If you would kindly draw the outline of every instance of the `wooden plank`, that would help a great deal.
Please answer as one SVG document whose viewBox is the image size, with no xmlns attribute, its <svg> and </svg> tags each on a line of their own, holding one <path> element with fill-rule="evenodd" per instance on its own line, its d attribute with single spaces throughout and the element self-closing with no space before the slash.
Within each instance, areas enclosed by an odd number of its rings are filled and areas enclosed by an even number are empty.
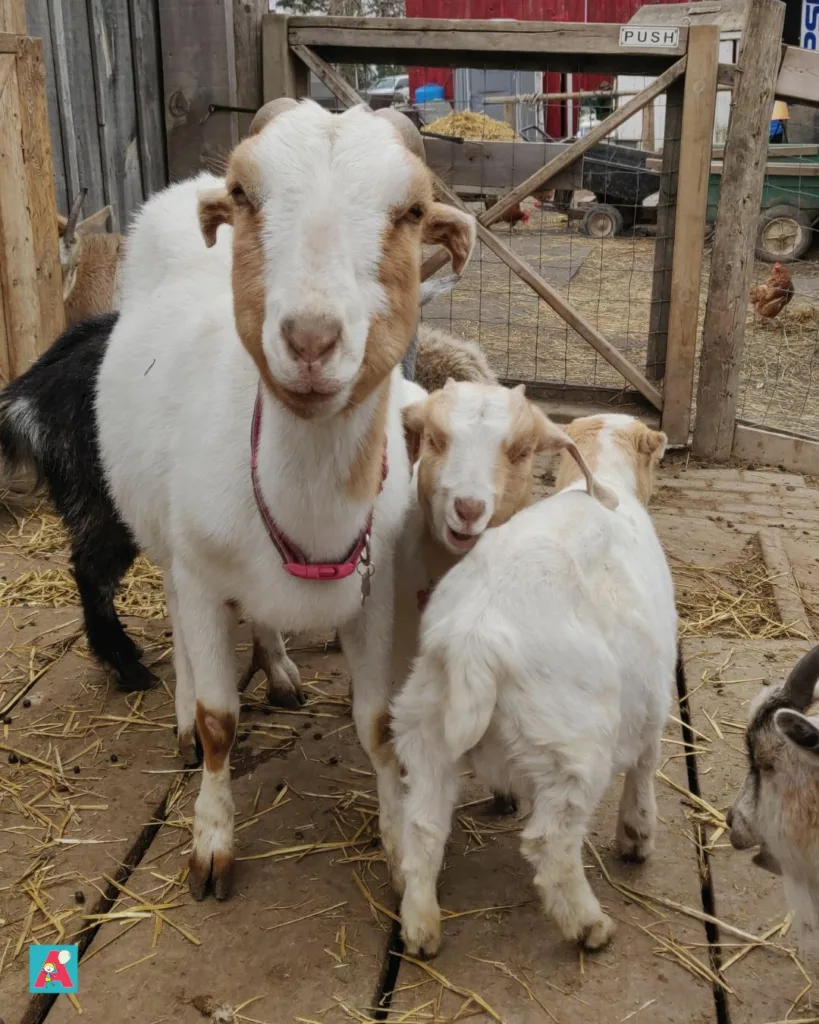
<svg viewBox="0 0 819 1024">
<path fill-rule="evenodd" d="M 161 57 L 159 39 L 159 26 L 156 6 L 153 0 L 129 0 L 132 57 L 134 70 L 136 111 L 143 194 L 145 198 L 167 185 L 166 142 L 163 115 L 163 99 L 160 88 L 161 78 Z"/>
<path fill-rule="evenodd" d="M 37 289 L 37 266 L 28 207 L 28 187 L 24 154 L 17 68 L 14 68 L 0 97 L 0 279 L 6 311 L 6 325 L 9 344 L 8 365 L 10 377 L 16 376 L 32 363 L 38 353 L 39 329 L 39 297 Z"/>
<path fill-rule="evenodd" d="M 726 140 L 723 175 L 711 261 L 710 277 L 704 322 L 693 451 L 705 457 L 725 461 L 731 455 L 736 417 L 737 393 L 749 292 L 754 266 L 754 249 L 768 147 L 768 129 L 785 7 L 777 0 L 757 0 L 750 8 L 740 56 L 742 66 L 754 70 L 742 76 L 735 90 Z"/>
<path fill-rule="evenodd" d="M 765 166 L 764 173 L 766 177 L 777 176 L 807 178 L 819 177 L 819 164 L 794 162 L 790 163 L 769 162 Z M 710 173 L 722 176 L 724 172 L 724 161 L 711 163 Z"/>
<path fill-rule="evenodd" d="M 160 31 L 162 51 L 165 120 L 167 138 L 168 172 L 171 180 L 179 180 L 207 169 L 221 171 L 228 154 L 238 141 L 238 125 L 235 113 L 217 112 L 208 117 L 210 104 L 236 106 L 236 84 L 232 5 L 219 0 L 159 0 Z"/>
<path fill-rule="evenodd" d="M 278 14 L 269 14 L 262 19 L 262 33 L 263 93 L 265 102 L 282 97 L 300 98 L 309 95 L 309 72 L 305 64 L 291 51 L 288 39 L 288 26 L 291 16 Z"/>
<path fill-rule="evenodd" d="M 759 542 L 763 560 L 770 573 L 770 584 L 780 618 L 789 628 L 797 630 L 811 639 L 815 639 L 794 575 L 792 566 L 779 531 L 763 529 L 759 533 Z"/>
<path fill-rule="evenodd" d="M 466 140 L 461 144 L 426 135 L 424 142 L 427 165 L 457 191 L 463 187 L 484 187 L 508 190 L 518 185 L 566 148 L 564 144 L 554 143 L 478 141 Z M 582 164 L 578 161 L 550 181 L 550 187 L 562 189 L 578 189 L 582 187 Z"/>
<path fill-rule="evenodd" d="M 701 273 L 703 256 L 710 160 L 716 99 L 719 32 L 718 26 L 698 25 L 690 27 L 688 63 L 685 79 L 672 274 L 662 426 L 671 444 L 687 444 L 689 436 L 696 354 Z"/>
<path fill-rule="evenodd" d="M 678 80 L 670 85 L 666 95 L 666 104 L 661 179 L 658 202 L 656 242 L 655 246 L 649 328 L 646 359 L 646 375 L 649 380 L 661 380 L 665 375 L 669 316 L 678 187 L 684 82 Z"/>
<path fill-rule="evenodd" d="M 11 380 L 9 361 L 10 352 L 12 347 L 13 325 L 9 303 L 9 282 L 3 272 L 4 259 L 0 258 L 0 383 L 5 384 Z M 2 109 L 3 98 L 7 85 L 16 89 L 16 55 L 0 53 L 0 109 Z M 3 243 L 2 222 L 2 215 L 0 211 L 0 247 Z M 0 125 L 0 132 L 4 129 Z"/>
<path fill-rule="evenodd" d="M 83 208 L 84 214 L 88 215 L 104 206 L 106 202 L 100 147 L 97 102 L 93 74 L 89 73 L 93 65 L 92 43 L 86 6 L 54 1 L 51 6 L 52 24 L 52 36 L 58 73 L 57 90 L 67 161 L 70 196 L 71 200 L 83 186 L 89 189 Z"/>
<path fill-rule="evenodd" d="M 25 0 L 0 0 L 0 32 L 25 35 L 27 31 Z"/>
<path fill-rule="evenodd" d="M 48 0 L 27 0 L 27 13 L 30 36 L 41 38 L 43 42 L 46 73 L 46 88 L 51 138 L 51 154 L 54 167 L 55 195 L 58 211 L 64 215 L 68 213 L 69 206 L 65 160 L 57 90 L 57 74 L 51 34 L 51 26 Z"/>
<path fill-rule="evenodd" d="M 233 19 L 237 90 L 237 106 L 257 109 L 263 104 L 262 63 L 262 20 L 268 9 L 268 0 L 233 0 Z M 249 114 L 238 114 L 238 125 L 240 138 L 247 135 L 253 115 Z"/>
<path fill-rule="evenodd" d="M 545 301 L 577 332 L 657 408 L 662 408 L 662 397 L 656 388 L 580 314 L 571 307 L 561 294 L 499 238 L 491 233 L 480 218 L 477 222 L 478 238 L 487 246 Z M 359 95 L 339 74 L 307 47 L 297 46 L 293 49 L 335 95 L 347 106 L 354 106 L 361 102 Z M 469 212 L 454 192 L 433 172 L 433 182 L 439 194 L 455 206 Z M 497 207 L 507 203 L 512 192 L 490 209 L 487 214 L 494 213 Z M 566 156 L 566 151 L 546 166 L 555 164 Z M 424 265 L 430 263 L 432 256 Z"/>
<path fill-rule="evenodd" d="M 49 118 L 46 96 L 44 49 L 42 40 L 24 37 L 20 41 L 17 63 L 21 121 L 27 188 L 28 209 L 36 270 L 38 324 L 36 354 L 43 352 L 65 329 L 65 317 L 62 293 L 62 274 L 59 257 L 53 165 L 51 157 Z M 25 368 L 22 362 L 17 364 L 16 373 Z"/>
<path fill-rule="evenodd" d="M 735 457 L 745 461 L 781 467 L 793 472 L 819 475 L 819 444 L 816 440 L 784 434 L 737 422 L 731 454 Z"/>
<path fill-rule="evenodd" d="M 115 231 L 123 231 L 132 213 L 141 205 L 144 195 L 140 167 L 130 23 L 128 0 L 89 0 L 92 19 L 92 41 L 102 166 L 106 201 L 112 205 L 111 228 Z"/>
<path fill-rule="evenodd" d="M 0 54 L 9 53 L 16 53 L 17 45 L 17 35 L 4 32 L 0 34 Z"/>
<path fill-rule="evenodd" d="M 783 54 L 775 86 L 775 94 L 778 98 L 800 103 L 819 105 L 819 53 L 793 46 L 782 46 Z"/>
</svg>

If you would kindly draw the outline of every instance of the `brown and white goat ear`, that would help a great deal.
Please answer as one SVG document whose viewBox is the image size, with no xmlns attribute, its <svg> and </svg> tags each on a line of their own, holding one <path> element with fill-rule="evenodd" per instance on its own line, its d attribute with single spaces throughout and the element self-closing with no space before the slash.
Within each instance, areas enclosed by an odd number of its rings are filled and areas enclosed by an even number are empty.
<svg viewBox="0 0 819 1024">
<path fill-rule="evenodd" d="M 636 438 L 635 446 L 640 453 L 648 456 L 654 461 L 659 461 L 665 453 L 668 439 L 664 432 L 651 429 L 644 424 L 637 422 L 635 426 Z"/>
<path fill-rule="evenodd" d="M 774 716 L 774 724 L 778 731 L 792 744 L 801 751 L 810 755 L 819 762 L 819 728 L 815 720 L 809 718 L 797 711 L 789 708 L 785 708 L 777 711 Z"/>
<path fill-rule="evenodd" d="M 585 479 L 588 493 L 608 509 L 613 510 L 619 506 L 619 499 L 612 490 L 597 480 L 575 442 L 569 435 L 553 422 L 535 406 L 531 403 L 531 409 L 535 419 L 537 435 L 536 451 L 555 453 L 565 451 L 577 464 Z"/>
<path fill-rule="evenodd" d="M 794 708 L 803 711 L 812 703 L 816 687 L 819 682 L 819 644 L 806 654 L 801 657 L 789 674 L 782 689 L 782 697 Z"/>
<path fill-rule="evenodd" d="M 427 406 L 427 399 L 405 405 L 401 411 L 405 439 L 410 465 L 414 466 L 419 457 L 422 438 L 426 420 Z"/>
<path fill-rule="evenodd" d="M 232 224 L 234 207 L 225 187 L 200 191 L 198 203 L 198 213 L 201 230 L 208 248 L 212 247 L 216 243 L 217 230 L 223 224 Z"/>
<path fill-rule="evenodd" d="M 471 257 L 476 238 L 476 222 L 472 216 L 453 207 L 435 202 L 431 207 L 424 221 L 423 230 L 423 242 L 430 245 L 440 244 L 450 252 L 454 273 L 460 275 Z"/>
<path fill-rule="evenodd" d="M 113 209 L 110 205 L 106 206 L 78 223 L 75 230 L 78 235 L 86 235 L 102 229 L 110 217 Z"/>
</svg>

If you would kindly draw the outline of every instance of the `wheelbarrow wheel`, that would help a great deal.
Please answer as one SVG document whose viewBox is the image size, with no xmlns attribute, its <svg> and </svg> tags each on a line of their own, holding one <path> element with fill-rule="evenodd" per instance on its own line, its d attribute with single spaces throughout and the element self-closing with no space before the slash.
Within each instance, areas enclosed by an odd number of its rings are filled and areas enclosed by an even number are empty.
<svg viewBox="0 0 819 1024">
<path fill-rule="evenodd" d="M 764 210 L 759 218 L 756 240 L 756 255 L 758 259 L 770 263 L 778 262 L 787 263 L 800 259 L 807 251 L 811 244 L 811 222 L 809 217 L 802 211 L 791 205 L 783 204 Z"/>
<path fill-rule="evenodd" d="M 580 232 L 589 237 L 602 239 L 616 236 L 622 231 L 624 224 L 623 216 L 616 207 L 606 204 L 594 204 L 585 214 L 580 225 Z"/>
</svg>

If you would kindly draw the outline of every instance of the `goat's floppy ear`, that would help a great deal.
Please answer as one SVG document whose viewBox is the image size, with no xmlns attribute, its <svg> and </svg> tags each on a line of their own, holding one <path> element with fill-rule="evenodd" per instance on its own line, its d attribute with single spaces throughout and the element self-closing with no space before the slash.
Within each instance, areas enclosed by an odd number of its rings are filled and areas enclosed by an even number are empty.
<svg viewBox="0 0 819 1024">
<path fill-rule="evenodd" d="M 425 219 L 423 229 L 423 240 L 426 245 L 441 244 L 450 252 L 454 273 L 460 275 L 470 258 L 474 247 L 476 236 L 476 222 L 472 216 L 457 209 L 440 203 L 433 203 Z"/>
<path fill-rule="evenodd" d="M 108 205 L 78 223 L 75 230 L 78 235 L 86 235 L 103 228 L 111 215 L 112 211 L 112 207 Z"/>
<path fill-rule="evenodd" d="M 200 192 L 198 203 L 198 211 L 200 226 L 207 247 L 211 248 L 215 244 L 218 227 L 224 224 L 233 224 L 233 205 L 224 187 Z"/>
<path fill-rule="evenodd" d="M 779 732 L 791 743 L 799 749 L 819 759 L 819 729 L 815 721 L 792 709 L 786 708 L 776 712 L 774 716 L 774 723 Z"/>
<path fill-rule="evenodd" d="M 764 843 L 751 860 L 757 866 L 775 875 L 782 876 L 782 871 L 781 866 L 779 862 L 767 847 Z"/>
<path fill-rule="evenodd" d="M 403 407 L 401 412 L 405 439 L 410 465 L 414 466 L 420 456 L 420 449 L 426 418 L 426 412 L 427 400 L 422 400 Z"/>
<path fill-rule="evenodd" d="M 664 432 L 651 429 L 644 424 L 640 423 L 637 428 L 638 432 L 636 447 L 639 452 L 648 456 L 655 461 L 659 461 L 665 453 L 667 442 L 667 436 Z"/>
<path fill-rule="evenodd" d="M 577 464 L 585 478 L 588 493 L 608 509 L 617 509 L 620 500 L 613 491 L 598 481 L 574 441 L 568 434 L 555 424 L 538 408 L 529 403 L 535 420 L 537 437 L 536 451 L 556 453 L 564 450 Z M 520 385 L 515 390 L 524 386 Z"/>
</svg>

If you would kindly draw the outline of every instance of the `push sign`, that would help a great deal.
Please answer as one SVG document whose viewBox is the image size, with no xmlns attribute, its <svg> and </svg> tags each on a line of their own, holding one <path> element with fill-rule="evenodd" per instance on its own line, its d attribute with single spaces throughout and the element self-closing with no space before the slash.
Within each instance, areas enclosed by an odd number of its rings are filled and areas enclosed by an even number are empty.
<svg viewBox="0 0 819 1024">
<path fill-rule="evenodd" d="M 813 50 L 817 50 L 817 36 L 819 36 L 819 0 L 803 0 L 802 7 L 801 35 L 800 44 L 802 48 Z"/>
<path fill-rule="evenodd" d="M 631 25 L 620 26 L 619 46 L 624 47 L 645 47 L 676 48 L 679 44 L 679 27 L 643 27 Z M 819 8 L 819 0 L 811 5 Z M 810 0 L 804 0 L 806 4 Z"/>
</svg>

